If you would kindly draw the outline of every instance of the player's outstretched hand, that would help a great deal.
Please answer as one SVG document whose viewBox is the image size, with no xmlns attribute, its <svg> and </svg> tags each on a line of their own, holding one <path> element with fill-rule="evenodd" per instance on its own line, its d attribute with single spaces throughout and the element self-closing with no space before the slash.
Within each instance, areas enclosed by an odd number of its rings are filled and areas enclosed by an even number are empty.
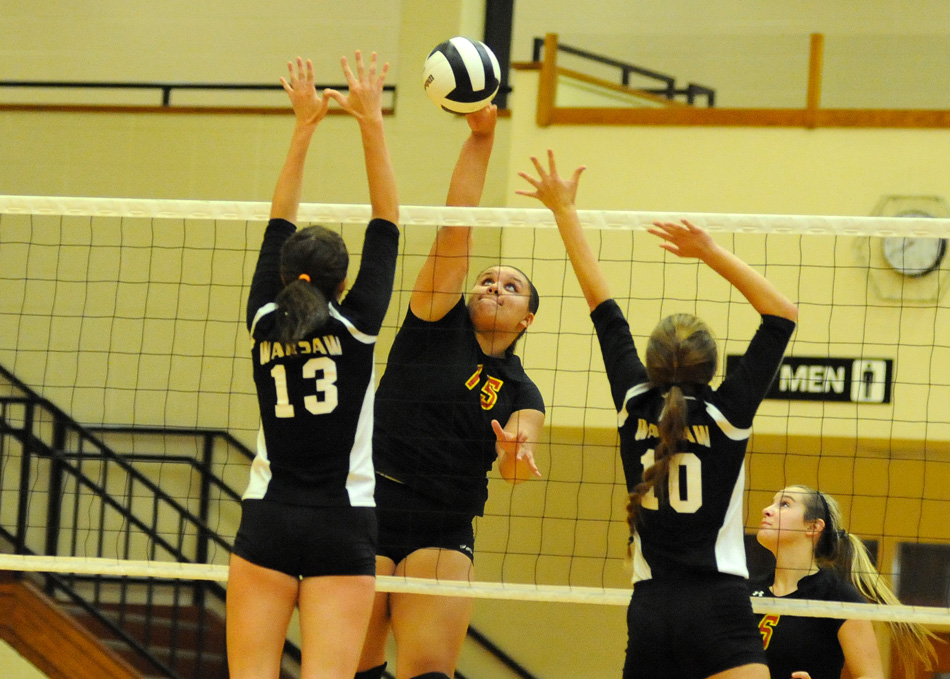
<svg viewBox="0 0 950 679">
<path fill-rule="evenodd" d="M 299 126 L 315 126 L 325 117 L 328 107 L 329 101 L 325 96 L 321 97 L 316 94 L 314 83 L 314 77 L 312 61 L 308 58 L 305 63 L 301 57 L 296 57 L 296 70 L 293 62 L 287 62 L 289 74 L 287 78 L 281 77 L 280 81 L 290 100 Z"/>
<path fill-rule="evenodd" d="M 527 433 L 519 431 L 516 435 L 506 431 L 497 420 L 492 420 L 492 425 L 496 438 L 496 450 L 501 452 L 506 458 L 515 460 L 516 465 L 525 464 L 534 476 L 542 477 L 533 456 L 533 444 L 528 441 Z M 527 478 L 518 478 L 520 482 Z"/>
<path fill-rule="evenodd" d="M 524 190 L 516 190 L 517 194 L 537 199 L 556 214 L 562 210 L 573 208 L 580 177 L 586 167 L 582 166 L 576 168 L 571 178 L 565 179 L 558 175 L 553 151 L 549 149 L 547 153 L 549 166 L 547 172 L 535 155 L 530 158 L 538 174 L 538 179 L 525 172 L 519 170 L 518 174 L 534 187 L 534 191 Z"/>
<path fill-rule="evenodd" d="M 338 90 L 326 89 L 324 95 L 332 98 L 346 111 L 362 122 L 370 120 L 374 121 L 382 119 L 382 93 L 389 67 L 389 63 L 384 63 L 381 68 L 377 70 L 377 54 L 372 51 L 368 67 L 364 64 L 361 51 L 357 50 L 355 54 L 356 74 L 352 72 L 346 57 L 341 57 L 341 65 L 348 84 L 348 91 L 345 97 Z"/>
<path fill-rule="evenodd" d="M 466 119 L 473 135 L 476 136 L 493 136 L 497 119 L 497 106 L 493 104 L 489 105 L 472 113 L 466 114 Z"/>
<path fill-rule="evenodd" d="M 683 218 L 680 223 L 662 222 L 654 222 L 653 227 L 647 230 L 663 240 L 660 246 L 675 255 L 685 258 L 697 258 L 702 259 L 715 248 L 715 243 L 706 231 Z"/>
</svg>

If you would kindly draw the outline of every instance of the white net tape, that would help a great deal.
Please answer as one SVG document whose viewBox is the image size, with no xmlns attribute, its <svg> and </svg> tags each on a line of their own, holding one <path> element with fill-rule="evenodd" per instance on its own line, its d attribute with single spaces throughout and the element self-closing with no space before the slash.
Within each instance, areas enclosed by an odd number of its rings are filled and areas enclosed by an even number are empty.
<svg viewBox="0 0 950 679">
<path fill-rule="evenodd" d="M 656 221 L 677 221 L 685 218 L 710 231 L 863 236 L 945 237 L 950 235 L 950 218 L 736 214 L 579 210 L 580 220 L 585 227 L 607 229 L 642 229 Z M 264 202 L 244 202 L 31 196 L 0 196 L 0 214 L 19 214 L 174 219 L 210 219 L 252 221 L 267 221 L 271 204 Z M 487 208 L 469 208 L 430 206 L 400 206 L 400 223 L 407 225 L 450 225 L 549 228 L 556 226 L 550 211 L 545 209 Z M 346 224 L 365 224 L 371 215 L 369 205 L 302 203 L 297 218 L 302 222 L 328 222 Z"/>
<path fill-rule="evenodd" d="M 376 584 L 377 591 L 478 598 L 626 606 L 630 600 L 631 590 L 588 587 L 554 586 L 513 583 L 451 581 L 389 576 L 377 576 Z M 228 576 L 228 567 L 219 565 L 133 561 L 98 558 L 9 555 L 0 553 L 0 570 L 28 572 L 104 575 L 120 577 L 146 577 L 162 579 L 199 580 L 225 582 Z M 897 620 L 925 625 L 947 625 L 949 621 L 946 609 L 919 606 L 860 604 L 798 600 L 780 600 L 752 597 L 752 607 L 757 614 L 772 613 L 796 616 L 881 621 Z"/>
</svg>

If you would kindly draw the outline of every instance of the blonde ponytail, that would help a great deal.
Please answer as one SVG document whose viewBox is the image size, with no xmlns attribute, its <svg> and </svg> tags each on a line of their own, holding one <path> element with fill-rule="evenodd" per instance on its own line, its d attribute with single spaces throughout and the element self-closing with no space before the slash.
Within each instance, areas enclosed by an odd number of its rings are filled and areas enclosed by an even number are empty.
<svg viewBox="0 0 950 679">
<path fill-rule="evenodd" d="M 833 497 L 805 486 L 794 486 L 804 492 L 805 521 L 821 519 L 825 525 L 815 547 L 815 561 L 821 567 L 833 569 L 844 579 L 852 584 L 869 602 L 890 605 L 900 605 L 900 601 L 874 565 L 866 546 L 860 538 L 844 530 L 841 511 Z M 936 636 L 920 624 L 900 622 L 887 622 L 888 629 L 900 658 L 905 676 L 910 676 L 915 664 L 912 659 L 917 659 L 928 669 L 933 667 L 936 657 L 932 642 Z"/>
</svg>

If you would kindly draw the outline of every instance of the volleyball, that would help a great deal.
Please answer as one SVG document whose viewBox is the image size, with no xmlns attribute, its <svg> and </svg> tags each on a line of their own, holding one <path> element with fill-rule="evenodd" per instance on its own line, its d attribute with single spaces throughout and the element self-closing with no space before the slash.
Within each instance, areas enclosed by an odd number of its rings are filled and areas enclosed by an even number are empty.
<svg viewBox="0 0 950 679">
<path fill-rule="evenodd" d="M 456 114 L 467 114 L 478 110 L 489 104 L 497 92 L 500 84 L 500 68 L 496 57 L 489 47 L 481 42 L 462 37 L 454 37 L 434 47 L 425 61 L 423 77 L 425 91 L 432 101 L 445 110 Z"/>
</svg>

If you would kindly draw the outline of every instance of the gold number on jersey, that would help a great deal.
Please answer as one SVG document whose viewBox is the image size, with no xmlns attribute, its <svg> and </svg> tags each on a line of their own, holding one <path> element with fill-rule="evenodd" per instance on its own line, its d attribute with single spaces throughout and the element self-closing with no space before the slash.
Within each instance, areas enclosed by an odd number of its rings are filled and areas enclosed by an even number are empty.
<svg viewBox="0 0 950 679">
<path fill-rule="evenodd" d="M 487 376 L 486 381 L 480 391 L 480 397 L 481 407 L 485 410 L 491 410 L 497 401 L 498 393 L 503 385 L 503 380 L 492 376 Z M 465 386 L 470 390 L 474 389 L 479 383 L 483 365 L 479 364 L 474 374 L 465 382 Z"/>
<path fill-rule="evenodd" d="M 671 507 L 679 513 L 695 513 L 702 505 L 702 462 L 696 455 L 690 452 L 682 452 L 673 456 L 669 469 L 668 482 L 668 495 Z M 642 506 L 648 509 L 659 510 L 659 502 L 652 487 L 642 500 Z M 641 462 L 645 470 L 655 463 L 654 450 L 649 448 L 641 457 Z M 680 468 L 686 468 L 686 487 L 682 489 L 680 481 Z"/>
</svg>

